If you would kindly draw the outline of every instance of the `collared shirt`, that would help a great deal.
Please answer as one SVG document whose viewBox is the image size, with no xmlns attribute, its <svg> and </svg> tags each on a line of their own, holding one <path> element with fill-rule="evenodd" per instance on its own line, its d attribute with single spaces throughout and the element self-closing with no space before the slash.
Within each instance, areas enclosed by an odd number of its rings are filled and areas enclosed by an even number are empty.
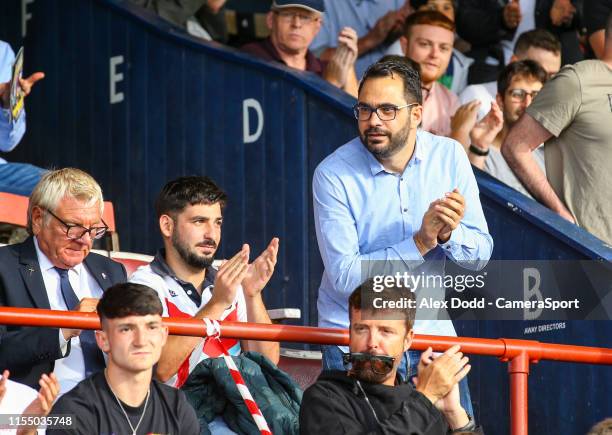
<svg viewBox="0 0 612 435">
<path fill-rule="evenodd" d="M 11 121 L 10 116 L 10 109 L 0 108 L 0 151 L 9 152 L 19 143 L 25 132 L 26 126 L 25 111 L 24 109 L 16 121 Z M 14 52 L 8 44 L 0 40 L 0 83 L 10 82 L 12 74 L 12 68 L 15 58 Z M 5 159 L 0 158 L 0 163 L 6 163 Z"/>
<path fill-rule="evenodd" d="M 357 33 L 358 39 L 366 36 L 375 26 L 378 20 L 388 12 L 400 9 L 405 4 L 405 0 L 324 0 L 325 10 L 321 28 L 309 48 L 316 53 L 328 47 L 333 48 L 337 47 L 339 34 L 343 27 L 347 26 L 353 28 Z M 355 66 L 357 77 L 361 78 L 366 69 L 381 58 L 390 44 L 383 43 L 357 59 Z"/>
<path fill-rule="evenodd" d="M 241 47 L 242 51 L 249 53 L 257 57 L 267 61 L 273 61 L 286 64 L 271 41 L 270 37 L 269 37 L 261 41 L 252 42 Z M 306 54 L 306 65 L 305 70 L 316 74 L 322 76 L 324 72 L 327 62 L 324 62 L 318 59 L 309 49 Z"/>
<path fill-rule="evenodd" d="M 459 106 L 459 98 L 451 91 L 438 82 L 434 82 L 430 92 L 423 90 L 423 104 L 422 129 L 433 134 L 443 136 L 448 136 L 451 132 L 451 118 L 455 113 Z"/>
<path fill-rule="evenodd" d="M 205 279 L 201 287 L 201 294 L 196 297 L 194 293 L 198 293 L 193 285 L 178 278 L 165 261 L 165 252 L 161 249 L 150 264 L 138 268 L 129 278 L 130 282 L 146 285 L 156 291 L 163 307 L 162 317 L 192 318 L 209 302 L 212 297 L 215 278 L 217 272 L 214 264 L 206 270 Z M 207 358 L 220 356 L 223 351 L 216 340 L 203 339 L 182 363 L 177 373 L 165 383 L 177 388 L 181 387 L 198 363 Z M 222 314 L 218 320 L 247 322 L 246 303 L 242 287 L 239 286 L 233 303 Z M 230 355 L 238 355 L 241 351 L 240 342 L 235 339 L 221 337 L 221 342 Z"/>
<path fill-rule="evenodd" d="M 212 293 L 217 273 L 217 270 L 211 266 L 207 267 L 205 273 L 205 278 L 200 287 L 199 292 L 191 283 L 184 281 L 177 277 L 165 261 L 165 249 L 161 248 L 156 254 L 153 260 L 150 264 L 152 271 L 161 276 L 168 276 L 174 279 L 183 289 L 185 293 L 193 302 L 199 308 L 202 304 L 202 299 L 201 294 L 207 291 Z"/>
<path fill-rule="evenodd" d="M 85 367 L 83 354 L 79 337 L 71 338 L 71 349 L 68 356 L 55 361 L 54 372 L 59 380 L 61 388 L 60 394 L 64 394 L 85 378 Z M 39 264 L 51 310 L 68 310 L 61 291 L 60 278 L 50 259 L 40 250 L 36 236 L 34 242 Z M 82 263 L 68 270 L 68 275 L 70 283 L 79 300 L 86 298 L 102 298 L 103 291 L 93 276 Z M 60 329 L 59 336 L 60 346 L 64 355 L 67 349 L 67 343 Z"/>
<path fill-rule="evenodd" d="M 402 174 L 388 172 L 363 145 L 360 139 L 356 138 L 339 148 L 319 164 L 313 177 L 313 192 L 315 227 L 320 251 L 325 268 L 320 287 L 318 300 L 319 326 L 348 328 L 348 296 L 362 281 L 361 261 L 374 260 L 389 261 L 396 260 L 404 262 L 410 267 L 435 268 L 427 272 L 443 274 L 446 256 L 466 268 L 479 270 L 485 266 L 492 253 L 493 245 L 480 203 L 478 187 L 468 159 L 462 146 L 453 140 L 418 131 L 414 153 Z M 413 240 L 413 234 L 419 230 L 424 215 L 432 201 L 442 197 L 455 188 L 465 197 L 465 215 L 447 243 L 436 247 L 423 258 Z M 454 336 L 454 330 L 450 321 L 416 319 L 415 332 Z M 434 297 L 444 296 L 444 288 L 428 289 Z"/>
</svg>

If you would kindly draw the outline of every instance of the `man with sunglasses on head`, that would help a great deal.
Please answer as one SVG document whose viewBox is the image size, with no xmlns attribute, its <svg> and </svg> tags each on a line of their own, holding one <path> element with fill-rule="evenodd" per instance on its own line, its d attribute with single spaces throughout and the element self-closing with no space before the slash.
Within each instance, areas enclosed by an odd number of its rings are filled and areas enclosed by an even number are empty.
<svg viewBox="0 0 612 435">
<path fill-rule="evenodd" d="M 404 434 L 439 435 L 449 433 L 483 433 L 476 426 L 472 418 L 460 404 L 458 388 L 458 382 L 467 375 L 470 369 L 467 358 L 459 351 L 459 346 L 454 346 L 435 358 L 430 347 L 423 353 L 419 363 L 416 387 L 403 381 L 398 372 L 403 353 L 409 349 L 414 335 L 413 326 L 416 312 L 414 295 L 408 288 L 395 285 L 384 287 L 380 292 L 373 279 L 368 279 L 351 293 L 349 300 L 349 352 L 343 356 L 351 368 L 347 371 L 324 371 L 315 384 L 304 392 L 300 414 L 300 430 L 302 434 Z"/>
<path fill-rule="evenodd" d="M 30 197 L 28 212 L 28 230 L 30 237 L 22 243 L 0 248 L 0 306 L 91 312 L 96 310 L 97 301 L 108 287 L 127 280 L 124 267 L 104 256 L 90 253 L 94 239 L 102 237 L 108 228 L 102 219 L 104 203 L 100 186 L 92 177 L 79 169 L 65 168 L 46 173 L 35 187 Z M 64 328 L 44 328 L 13 326 L 0 326 L 0 368 L 10 370 L 13 380 L 35 387 L 42 373 L 54 372 L 60 382 L 61 392 L 65 393 L 86 377 L 104 368 L 104 358 L 96 344 L 93 331 Z"/>
<path fill-rule="evenodd" d="M 313 176 L 313 194 L 315 226 L 320 253 L 325 267 L 318 295 L 319 326 L 345 328 L 349 327 L 348 296 L 367 276 L 372 276 L 369 270 L 374 261 L 429 275 L 444 275 L 446 258 L 469 270 L 481 270 L 489 260 L 493 247 L 480 202 L 477 184 L 468 159 L 461 145 L 452 139 L 433 135 L 418 128 L 423 116 L 420 74 L 403 57 L 391 56 L 369 67 L 360 83 L 359 98 L 354 110 L 358 122 L 359 136 L 339 148 L 319 164 Z M 418 318 L 415 324 L 415 333 L 455 336 L 455 330 L 445 311 L 433 310 Z M 343 369 L 341 350 L 336 346 L 322 346 L 324 369 Z M 461 386 L 462 405 L 471 413 L 471 404 L 466 381 Z M 427 296 L 444 300 L 445 288 L 434 286 L 427 288 Z M 416 365 L 418 354 L 410 357 L 411 369 L 405 361 L 400 365 L 400 374 L 405 377 Z"/>
</svg>

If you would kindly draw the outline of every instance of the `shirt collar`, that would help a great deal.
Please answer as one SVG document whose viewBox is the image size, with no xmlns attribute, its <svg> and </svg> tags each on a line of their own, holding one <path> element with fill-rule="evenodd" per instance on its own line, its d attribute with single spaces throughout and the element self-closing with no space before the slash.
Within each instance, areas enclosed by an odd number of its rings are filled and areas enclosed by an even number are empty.
<svg viewBox="0 0 612 435">
<path fill-rule="evenodd" d="M 169 276 L 180 284 L 185 285 L 189 284 L 176 276 L 165 260 L 165 248 L 159 249 L 150 265 L 152 271 L 161 276 Z M 204 282 L 202 284 L 201 288 L 204 289 L 214 284 L 217 272 L 211 265 L 206 269 Z"/>
<path fill-rule="evenodd" d="M 36 235 L 33 239 L 38 260 L 39 265 L 41 272 L 45 272 L 51 269 L 54 269 L 55 267 L 48 257 L 42 251 L 39 246 Z M 74 271 L 79 276 L 83 266 L 81 263 L 68 270 Z"/>
<path fill-rule="evenodd" d="M 309 71 L 318 74 L 322 73 L 322 68 L 320 63 L 317 57 L 309 50 L 307 50 L 306 55 L 306 71 Z M 275 60 L 286 65 L 285 61 L 281 57 L 278 51 L 272 42 L 271 37 L 267 37 L 263 42 L 265 49 Z"/>
<path fill-rule="evenodd" d="M 413 164 L 417 164 L 421 162 L 425 156 L 425 149 L 424 145 L 428 138 L 422 134 L 422 129 L 417 129 L 417 132 L 415 145 L 415 149 L 411 158 L 408 163 L 407 168 Z M 385 172 L 386 170 L 382 164 L 370 153 L 362 142 L 361 147 L 366 156 L 367 161 L 372 175 L 375 176 L 381 172 Z"/>
</svg>

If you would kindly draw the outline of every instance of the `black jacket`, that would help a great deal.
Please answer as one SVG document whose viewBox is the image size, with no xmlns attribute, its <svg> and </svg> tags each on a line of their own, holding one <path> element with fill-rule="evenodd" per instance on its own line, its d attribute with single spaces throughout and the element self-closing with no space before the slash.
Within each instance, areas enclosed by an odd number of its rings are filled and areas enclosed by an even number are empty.
<svg viewBox="0 0 612 435">
<path fill-rule="evenodd" d="M 457 33 L 472 45 L 472 51 L 468 54 L 477 60 L 484 60 L 485 56 L 496 55 L 494 49 L 503 38 L 511 40 L 514 36 L 515 29 L 511 30 L 505 27 L 503 20 L 503 9 L 508 0 L 459 0 L 456 19 Z M 554 26 L 550 18 L 550 10 L 555 0 L 536 0 L 534 15 L 536 28 L 548 30 L 560 39 L 562 43 L 562 56 L 563 64 L 576 62 L 582 59 L 579 52 L 576 30 L 582 29 L 582 0 L 573 0 L 572 2 L 576 7 L 577 11 L 571 23 L 563 26 Z"/>
<path fill-rule="evenodd" d="M 62 358 L 59 342 L 59 328 L 24 327 L 0 325 L 0 370 L 9 369 L 11 374 L 11 379 L 37 389 L 40 375 L 53 371 L 55 360 Z M 49 309 L 50 307 L 33 240 L 30 236 L 24 243 L 0 247 L 0 306 Z M 104 291 L 112 285 L 128 280 L 123 265 L 98 254 L 90 253 L 85 259 L 84 264 Z M 71 352 L 69 347 L 66 356 Z"/>
<path fill-rule="evenodd" d="M 386 385 L 361 382 L 361 385 L 367 396 L 367 401 L 353 377 L 348 377 L 345 371 L 326 371 L 321 374 L 316 383 L 305 391 L 300 412 L 300 432 L 305 435 L 346 434 L 356 435 L 360 434 L 411 435 L 443 435 L 449 433 L 449 427 L 443 416 L 424 395 L 416 391 L 411 384 L 403 384 L 391 387 Z"/>
</svg>

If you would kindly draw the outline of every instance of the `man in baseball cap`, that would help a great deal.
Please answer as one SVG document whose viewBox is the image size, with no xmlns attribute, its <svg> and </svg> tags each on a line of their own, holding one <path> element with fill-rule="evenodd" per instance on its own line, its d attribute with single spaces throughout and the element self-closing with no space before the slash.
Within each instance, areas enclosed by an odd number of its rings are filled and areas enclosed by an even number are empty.
<svg viewBox="0 0 612 435">
<path fill-rule="evenodd" d="M 353 29 L 346 27 L 339 32 L 338 39 L 339 48 L 333 57 L 327 62 L 321 61 L 308 48 L 320 30 L 325 9 L 323 0 L 274 0 L 266 19 L 267 25 L 270 30 L 270 36 L 264 40 L 251 43 L 243 46 L 242 50 L 262 59 L 282 63 L 293 68 L 303 71 L 310 71 L 322 77 L 329 82 L 351 94 L 356 96 L 358 83 L 355 75 L 354 64 L 357 58 L 357 34 Z"/>
</svg>

